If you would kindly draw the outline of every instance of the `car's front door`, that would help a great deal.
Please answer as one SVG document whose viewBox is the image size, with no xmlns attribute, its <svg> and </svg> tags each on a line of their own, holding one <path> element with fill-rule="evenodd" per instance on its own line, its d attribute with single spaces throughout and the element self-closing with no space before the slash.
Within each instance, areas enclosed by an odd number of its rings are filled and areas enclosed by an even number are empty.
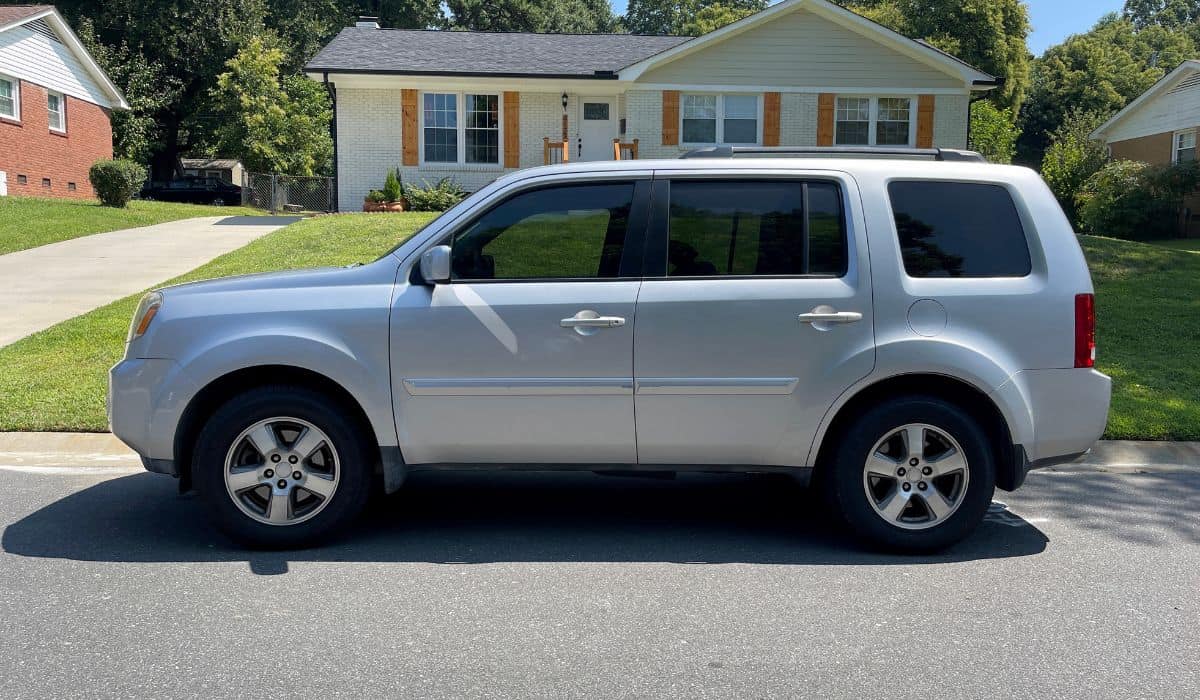
<svg viewBox="0 0 1200 700">
<path fill-rule="evenodd" d="M 575 181 L 531 187 L 512 194 L 463 225 L 441 243 L 451 245 L 452 281 L 432 286 L 408 285 L 394 302 L 391 328 L 392 380 L 397 425 L 405 458 L 410 463 L 635 463 L 632 376 L 634 318 L 650 186 L 649 175 Z"/>
<path fill-rule="evenodd" d="M 777 178 L 668 175 L 656 173 L 645 280 L 638 301 L 635 349 L 636 410 L 639 462 L 643 464 L 716 464 L 803 466 L 820 418 L 843 391 L 870 372 L 874 365 L 871 290 L 865 239 L 853 181 L 837 174 Z"/>
</svg>

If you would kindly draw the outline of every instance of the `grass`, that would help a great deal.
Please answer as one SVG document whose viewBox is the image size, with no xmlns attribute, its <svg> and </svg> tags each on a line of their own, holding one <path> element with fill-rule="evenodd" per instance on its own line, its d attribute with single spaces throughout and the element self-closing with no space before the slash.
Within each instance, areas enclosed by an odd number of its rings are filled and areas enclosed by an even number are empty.
<svg viewBox="0 0 1200 700">
<path fill-rule="evenodd" d="M 1185 239 L 1171 239 L 1152 241 L 1148 242 L 1154 245 L 1179 250 L 1194 252 L 1200 252 L 1200 238 L 1187 238 Z"/>
<path fill-rule="evenodd" d="M 1 197 L 0 202 L 0 255 L 91 234 L 126 228 L 137 227 L 195 217 L 230 215 L 261 215 L 260 211 L 242 207 L 224 207 L 134 200 L 125 208 L 104 207 L 95 201 L 12 197 Z"/>
<path fill-rule="evenodd" d="M 1099 368 L 1114 378 L 1113 404 L 1106 437 L 1120 439 L 1200 440 L 1200 256 L 1157 246 L 1097 237 L 1082 237 L 1097 289 Z M 139 294 L 98 309 L 0 349 L 0 430 L 106 430 L 104 407 L 107 369 L 119 359 L 129 321 Z M 337 215 L 304 220 L 278 231 L 172 281 L 179 282 L 269 270 L 343 264 L 373 259 L 430 220 L 433 215 L 409 213 L 384 215 Z"/>
<path fill-rule="evenodd" d="M 1081 240 L 1089 262 L 1097 292 L 1098 368 L 1113 377 L 1113 397 L 1106 437 L 1112 439 L 1200 440 L 1200 258 L 1189 252 L 1167 249 L 1160 246 L 1084 235 Z"/>
<path fill-rule="evenodd" d="M 107 431 L 105 404 L 108 370 L 122 355 L 129 322 L 141 293 L 116 301 L 0 349 L 0 431 Z M 171 284 L 255 272 L 367 262 L 378 257 L 433 218 L 433 214 L 407 213 L 403 214 L 348 214 L 307 219 L 276 231 L 165 284 Z"/>
</svg>

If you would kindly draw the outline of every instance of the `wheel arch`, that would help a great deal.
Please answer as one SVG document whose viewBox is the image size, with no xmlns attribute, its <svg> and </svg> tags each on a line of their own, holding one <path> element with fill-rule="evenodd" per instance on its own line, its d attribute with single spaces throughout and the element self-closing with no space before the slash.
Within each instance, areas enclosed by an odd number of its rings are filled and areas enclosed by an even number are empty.
<svg viewBox="0 0 1200 700">
<path fill-rule="evenodd" d="M 979 422 L 996 448 L 996 483 L 999 488 L 1010 491 L 1018 487 L 1023 472 L 1017 462 L 1023 461 L 1023 450 L 1014 444 L 1011 427 L 1002 410 L 988 394 L 973 384 L 957 377 L 934 373 L 907 373 L 884 378 L 860 388 L 841 404 L 827 421 L 825 429 L 817 435 L 814 451 L 815 478 L 820 478 L 822 469 L 831 461 L 834 446 L 855 417 L 870 407 L 884 401 L 904 396 L 921 395 L 943 399 L 961 408 Z"/>
</svg>

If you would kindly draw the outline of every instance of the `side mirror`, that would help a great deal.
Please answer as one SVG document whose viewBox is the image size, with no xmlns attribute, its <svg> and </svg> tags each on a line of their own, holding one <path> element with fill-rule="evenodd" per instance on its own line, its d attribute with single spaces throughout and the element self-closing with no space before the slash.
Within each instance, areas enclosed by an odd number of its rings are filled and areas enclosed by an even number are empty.
<svg viewBox="0 0 1200 700">
<path fill-rule="evenodd" d="M 426 283 L 433 284 L 448 282 L 451 276 L 451 246 L 442 245 L 431 248 L 423 253 L 420 260 L 420 273 Z"/>
</svg>

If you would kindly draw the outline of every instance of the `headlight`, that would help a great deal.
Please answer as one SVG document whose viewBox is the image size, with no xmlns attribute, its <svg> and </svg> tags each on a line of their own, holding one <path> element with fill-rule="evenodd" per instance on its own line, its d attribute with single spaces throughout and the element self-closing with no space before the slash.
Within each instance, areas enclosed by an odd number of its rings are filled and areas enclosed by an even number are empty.
<svg viewBox="0 0 1200 700">
<path fill-rule="evenodd" d="M 132 320 L 127 339 L 127 343 L 141 337 L 146 331 L 155 317 L 163 302 L 163 295 L 159 292 L 150 292 L 142 298 Z"/>
</svg>

